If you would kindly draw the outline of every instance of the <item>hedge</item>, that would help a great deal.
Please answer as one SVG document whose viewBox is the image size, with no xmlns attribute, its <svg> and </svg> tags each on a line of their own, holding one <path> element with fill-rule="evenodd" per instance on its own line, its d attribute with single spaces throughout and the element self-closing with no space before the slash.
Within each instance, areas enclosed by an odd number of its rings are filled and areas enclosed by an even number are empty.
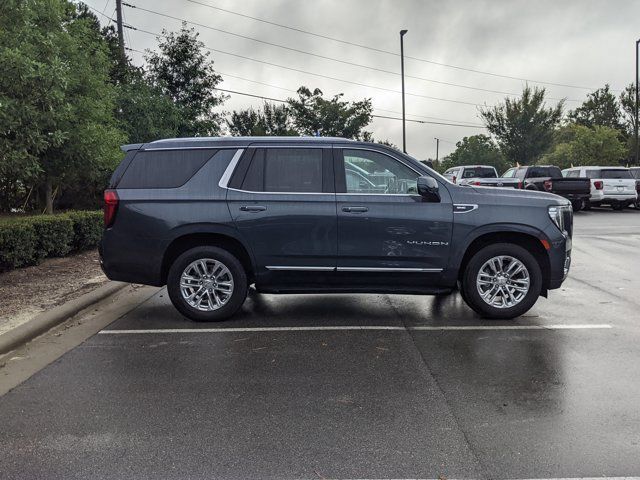
<svg viewBox="0 0 640 480">
<path fill-rule="evenodd" d="M 0 272 L 24 266 L 38 264 L 43 258 L 64 256 L 69 253 L 88 249 L 96 247 L 102 235 L 103 221 L 103 215 L 101 211 L 72 211 L 63 214 L 0 218 Z"/>
</svg>

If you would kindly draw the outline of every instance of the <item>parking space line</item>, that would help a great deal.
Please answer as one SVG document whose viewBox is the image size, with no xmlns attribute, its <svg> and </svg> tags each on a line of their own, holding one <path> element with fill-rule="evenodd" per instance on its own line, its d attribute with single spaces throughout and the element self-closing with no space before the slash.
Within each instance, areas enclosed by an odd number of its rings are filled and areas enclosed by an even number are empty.
<svg viewBox="0 0 640 480">
<path fill-rule="evenodd" d="M 424 331 L 463 331 L 486 330 L 553 330 L 612 329 L 610 324 L 556 324 L 554 325 L 481 325 L 415 326 L 411 327 L 397 326 L 305 326 L 273 327 L 232 327 L 210 328 L 181 328 L 159 329 L 135 329 L 103 330 L 98 333 L 115 335 L 126 334 L 160 334 L 183 333 L 222 333 L 245 332 L 269 332 L 292 331 L 372 331 L 403 331 L 407 330 Z"/>
</svg>

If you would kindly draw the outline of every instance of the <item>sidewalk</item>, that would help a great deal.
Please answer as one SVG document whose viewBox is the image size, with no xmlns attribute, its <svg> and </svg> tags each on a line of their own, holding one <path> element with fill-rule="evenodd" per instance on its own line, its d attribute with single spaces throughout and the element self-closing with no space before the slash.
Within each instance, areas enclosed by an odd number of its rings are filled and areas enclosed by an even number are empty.
<svg viewBox="0 0 640 480">
<path fill-rule="evenodd" d="M 108 280 L 101 271 L 99 264 L 97 250 L 91 250 L 67 257 L 47 259 L 38 265 L 19 269 L 0 274 L 0 335 L 5 333 L 29 321 L 39 314 L 52 308 L 81 296 L 105 284 Z"/>
</svg>

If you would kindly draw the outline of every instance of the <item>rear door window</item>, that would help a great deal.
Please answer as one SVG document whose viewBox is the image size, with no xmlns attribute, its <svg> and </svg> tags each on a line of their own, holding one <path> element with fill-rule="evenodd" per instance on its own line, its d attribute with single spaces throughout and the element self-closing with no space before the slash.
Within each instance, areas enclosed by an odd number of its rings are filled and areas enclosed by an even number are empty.
<svg viewBox="0 0 640 480">
<path fill-rule="evenodd" d="M 143 189 L 176 188 L 185 184 L 218 150 L 195 149 L 191 150 L 142 151 L 137 153 L 127 168 L 117 186 L 119 188 Z"/>
<path fill-rule="evenodd" d="M 257 150 L 246 173 L 241 189 L 248 191 L 262 192 L 323 193 L 323 153 L 321 148 L 266 148 Z"/>
</svg>

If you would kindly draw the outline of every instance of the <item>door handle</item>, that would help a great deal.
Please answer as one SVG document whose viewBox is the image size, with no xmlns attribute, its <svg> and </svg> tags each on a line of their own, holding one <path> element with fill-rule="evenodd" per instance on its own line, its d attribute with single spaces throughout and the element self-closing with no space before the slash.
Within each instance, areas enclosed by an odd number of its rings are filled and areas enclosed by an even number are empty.
<svg viewBox="0 0 640 480">
<path fill-rule="evenodd" d="M 241 211 L 250 212 L 258 212 L 267 210 L 266 206 L 256 205 L 244 205 L 246 206 L 241 206 L 240 209 Z"/>
<path fill-rule="evenodd" d="M 342 211 L 344 212 L 351 213 L 363 213 L 368 211 L 368 207 L 362 206 L 345 206 L 347 207 L 342 207 Z"/>
</svg>

